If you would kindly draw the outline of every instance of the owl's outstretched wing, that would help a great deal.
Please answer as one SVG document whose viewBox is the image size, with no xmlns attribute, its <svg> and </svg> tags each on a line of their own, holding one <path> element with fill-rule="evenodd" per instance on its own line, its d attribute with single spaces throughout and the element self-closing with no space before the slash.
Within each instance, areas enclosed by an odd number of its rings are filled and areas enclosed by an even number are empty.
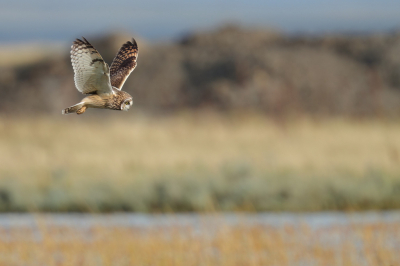
<svg viewBox="0 0 400 266">
<path fill-rule="evenodd" d="M 121 90 L 123 85 L 130 74 L 135 68 L 137 64 L 138 48 L 136 41 L 133 38 L 131 43 L 131 41 L 126 42 L 120 49 L 113 61 L 111 65 L 110 71 L 111 81 L 111 85 Z"/>
<path fill-rule="evenodd" d="M 113 93 L 110 81 L 109 67 L 95 48 L 83 37 L 83 41 L 79 39 L 76 40 L 71 47 L 71 60 L 74 72 L 74 77 L 75 85 L 78 90 L 84 94 L 91 94 L 95 93 L 100 94 L 106 94 Z"/>
</svg>

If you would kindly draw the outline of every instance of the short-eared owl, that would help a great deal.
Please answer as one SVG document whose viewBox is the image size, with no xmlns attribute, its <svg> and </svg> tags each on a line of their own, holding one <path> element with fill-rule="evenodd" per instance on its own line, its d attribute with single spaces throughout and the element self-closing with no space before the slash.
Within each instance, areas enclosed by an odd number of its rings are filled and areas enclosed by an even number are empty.
<svg viewBox="0 0 400 266">
<path fill-rule="evenodd" d="M 132 103 L 132 96 L 121 90 L 122 87 L 129 75 L 135 68 L 137 64 L 138 48 L 136 41 L 133 39 L 123 44 L 113 61 L 110 68 L 95 48 L 83 37 L 83 41 L 78 38 L 71 47 L 71 60 L 74 71 L 74 79 L 76 88 L 84 94 L 88 95 L 79 103 L 63 110 L 61 114 L 67 114 L 74 113 L 81 114 L 85 112 L 87 108 L 98 108 L 128 111 Z"/>
</svg>

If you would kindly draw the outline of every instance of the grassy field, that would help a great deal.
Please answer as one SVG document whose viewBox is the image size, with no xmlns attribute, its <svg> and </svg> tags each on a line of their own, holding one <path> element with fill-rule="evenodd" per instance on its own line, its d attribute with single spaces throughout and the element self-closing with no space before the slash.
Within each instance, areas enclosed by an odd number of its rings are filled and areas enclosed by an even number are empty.
<svg viewBox="0 0 400 266">
<path fill-rule="evenodd" d="M 153 118 L 127 113 L 115 112 L 103 119 L 93 115 L 28 118 L 0 117 L 0 211 L 88 211 L 92 212 L 111 211 L 189 211 L 242 210 L 251 211 L 284 210 L 298 211 L 387 209 L 400 208 L 400 124 L 395 121 L 380 121 L 376 120 L 360 121 L 336 119 L 324 120 L 299 119 L 276 122 L 264 117 L 250 114 L 221 116 L 209 114 L 185 114 L 161 118 Z"/>
<path fill-rule="evenodd" d="M 198 229 L 183 226 L 153 227 L 148 228 L 95 226 L 82 229 L 65 226 L 46 226 L 39 215 L 36 228 L 26 228 L 0 227 L 0 264 L 9 266 L 30 265 L 64 266 L 71 265 L 111 266 L 138 265 L 174 265 L 178 266 L 201 265 L 254 265 L 276 265 L 285 266 L 308 265 L 339 265 L 343 266 L 358 265 L 372 266 L 397 265 L 400 259 L 399 250 L 400 225 L 383 223 L 339 225 L 315 230 L 306 225 L 273 227 L 264 225 L 234 225 L 219 223 L 208 229 L 208 233 L 199 233 Z"/>
</svg>

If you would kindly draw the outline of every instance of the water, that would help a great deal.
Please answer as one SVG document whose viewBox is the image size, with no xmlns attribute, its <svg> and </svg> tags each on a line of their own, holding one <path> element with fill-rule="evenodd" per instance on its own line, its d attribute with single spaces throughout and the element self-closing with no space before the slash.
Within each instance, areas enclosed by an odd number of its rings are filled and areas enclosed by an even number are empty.
<svg viewBox="0 0 400 266">
<path fill-rule="evenodd" d="M 385 211 L 381 212 L 357 212 L 353 213 L 335 212 L 301 213 L 234 213 L 200 214 L 195 213 L 183 214 L 149 214 L 127 213 L 99 214 L 91 214 L 71 213 L 63 214 L 42 214 L 26 213 L 20 214 L 12 213 L 0 214 L 0 228 L 27 227 L 33 228 L 37 226 L 38 222 L 48 226 L 64 226 L 73 227 L 77 229 L 95 226 L 130 227 L 141 227 L 145 228 L 158 227 L 181 226 L 189 226 L 195 228 L 201 227 L 218 226 L 219 224 L 232 225 L 261 225 L 278 227 L 306 225 L 311 229 L 315 230 L 337 226 L 346 226 L 362 224 L 385 224 L 400 223 L 400 211 Z"/>
</svg>

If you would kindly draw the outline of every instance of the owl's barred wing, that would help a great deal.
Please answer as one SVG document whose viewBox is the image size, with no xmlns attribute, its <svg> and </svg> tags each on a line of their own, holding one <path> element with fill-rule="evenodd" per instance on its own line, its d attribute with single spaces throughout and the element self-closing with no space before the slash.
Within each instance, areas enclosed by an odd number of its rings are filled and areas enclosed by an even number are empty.
<svg viewBox="0 0 400 266">
<path fill-rule="evenodd" d="M 135 68 L 137 64 L 138 51 L 138 47 L 134 38 L 131 43 L 131 41 L 126 42 L 120 49 L 118 53 L 114 59 L 111 65 L 110 71 L 111 81 L 111 85 L 121 90 L 123 85 L 130 74 Z"/>
<path fill-rule="evenodd" d="M 107 94 L 112 93 L 112 90 L 110 82 L 109 69 L 108 65 L 106 64 L 101 56 L 95 48 L 83 37 L 83 41 L 79 39 L 76 40 L 71 47 L 71 60 L 74 72 L 75 85 L 78 90 L 84 94 L 90 94 L 94 93 L 101 94 Z"/>
</svg>

